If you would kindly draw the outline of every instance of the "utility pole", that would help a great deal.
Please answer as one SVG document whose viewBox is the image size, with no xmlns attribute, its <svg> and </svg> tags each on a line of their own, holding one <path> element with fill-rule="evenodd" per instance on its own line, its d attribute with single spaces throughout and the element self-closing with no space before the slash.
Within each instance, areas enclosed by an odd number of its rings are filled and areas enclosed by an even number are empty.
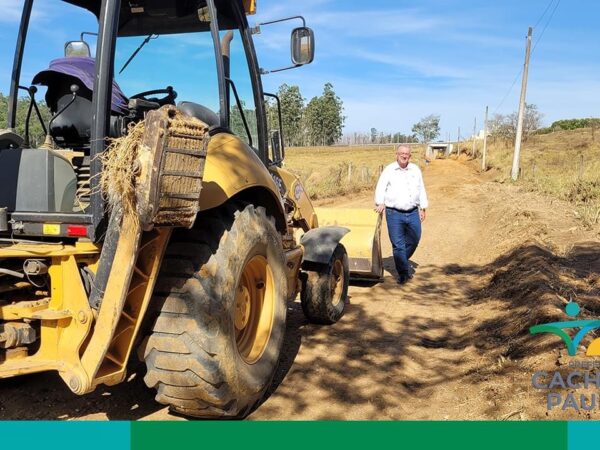
<svg viewBox="0 0 600 450">
<path fill-rule="evenodd" d="M 486 171 L 487 169 L 486 156 L 487 158 L 487 145 L 488 123 L 488 106 L 486 106 L 485 116 L 484 129 L 484 141 L 483 145 L 482 166 L 482 171 Z"/>
<path fill-rule="evenodd" d="M 457 140 L 457 159 L 460 155 L 460 126 L 458 127 Z"/>
<path fill-rule="evenodd" d="M 477 120 L 475 116 L 474 123 L 473 134 L 472 153 L 472 158 L 475 158 L 476 154 L 476 134 Z"/>
<path fill-rule="evenodd" d="M 525 111 L 527 83 L 532 36 L 532 27 L 529 27 L 528 31 L 526 51 L 522 82 L 520 101 L 516 134 L 514 155 L 511 176 L 513 181 L 517 181 L 519 174 L 519 166 L 521 145 L 523 130 L 523 124 Z"/>
</svg>

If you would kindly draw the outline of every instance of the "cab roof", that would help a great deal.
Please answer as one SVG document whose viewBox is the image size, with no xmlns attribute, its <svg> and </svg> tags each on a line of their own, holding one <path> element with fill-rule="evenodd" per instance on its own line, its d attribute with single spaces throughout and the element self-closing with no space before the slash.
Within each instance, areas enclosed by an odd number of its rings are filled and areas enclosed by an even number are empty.
<svg viewBox="0 0 600 450">
<path fill-rule="evenodd" d="M 121 2 L 118 31 L 118 36 L 130 36 L 154 34 L 168 34 L 205 31 L 209 29 L 208 12 L 205 0 L 139 0 Z M 239 3 L 247 14 L 255 13 L 255 0 L 215 0 L 215 5 L 217 9 L 220 29 L 230 29 L 237 28 L 232 7 L 234 3 Z M 63 0 L 64 2 L 87 9 L 99 18 L 101 5 L 101 0 Z"/>
</svg>

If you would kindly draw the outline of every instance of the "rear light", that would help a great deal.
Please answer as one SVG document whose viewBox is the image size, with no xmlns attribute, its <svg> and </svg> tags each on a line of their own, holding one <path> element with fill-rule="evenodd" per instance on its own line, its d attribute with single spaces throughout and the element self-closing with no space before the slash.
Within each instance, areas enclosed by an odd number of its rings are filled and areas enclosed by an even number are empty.
<svg viewBox="0 0 600 450">
<path fill-rule="evenodd" d="M 86 237 L 87 235 L 87 227 L 82 225 L 68 225 L 67 228 L 67 235 L 73 237 Z"/>
</svg>

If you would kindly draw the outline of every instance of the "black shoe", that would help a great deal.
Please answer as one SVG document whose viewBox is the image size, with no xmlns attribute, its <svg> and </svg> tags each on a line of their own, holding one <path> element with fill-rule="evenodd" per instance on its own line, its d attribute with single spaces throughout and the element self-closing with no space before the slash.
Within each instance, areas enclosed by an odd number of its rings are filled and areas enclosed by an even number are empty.
<svg viewBox="0 0 600 450">
<path fill-rule="evenodd" d="M 412 277 L 408 275 L 401 275 L 397 280 L 397 284 L 403 285 L 404 284 L 408 282 Z"/>
</svg>

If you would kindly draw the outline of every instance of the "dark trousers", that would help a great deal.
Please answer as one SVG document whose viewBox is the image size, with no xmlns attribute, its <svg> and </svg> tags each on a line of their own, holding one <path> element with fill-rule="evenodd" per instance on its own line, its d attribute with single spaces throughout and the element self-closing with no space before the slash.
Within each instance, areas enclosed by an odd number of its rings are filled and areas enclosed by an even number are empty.
<svg viewBox="0 0 600 450">
<path fill-rule="evenodd" d="M 418 207 L 410 212 L 404 212 L 391 208 L 386 208 L 386 218 L 389 237 L 392 244 L 394 261 L 399 277 L 406 277 L 410 275 L 409 259 L 414 253 L 417 247 L 421 237 L 421 224 Z"/>
</svg>

